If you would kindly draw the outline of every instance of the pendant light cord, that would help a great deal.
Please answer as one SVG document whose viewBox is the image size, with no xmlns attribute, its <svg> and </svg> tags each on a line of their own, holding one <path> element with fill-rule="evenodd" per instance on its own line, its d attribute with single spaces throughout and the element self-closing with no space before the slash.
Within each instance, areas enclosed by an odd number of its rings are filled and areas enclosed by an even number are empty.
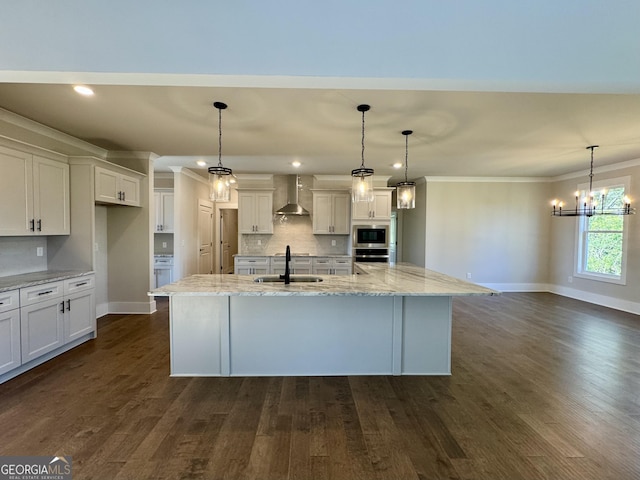
<svg viewBox="0 0 640 480">
<path fill-rule="evenodd" d="M 361 168 L 364 168 L 364 157 L 365 145 L 364 141 L 365 135 L 365 110 L 362 110 L 362 124 L 361 155 Z"/>
<path fill-rule="evenodd" d="M 408 181 L 408 135 L 405 135 L 405 183 L 409 182 Z"/>
<path fill-rule="evenodd" d="M 589 184 L 589 190 L 588 195 L 591 200 L 592 200 L 592 191 L 593 171 L 594 153 L 594 149 L 598 147 L 596 145 L 592 146 L 586 147 L 591 150 L 591 161 L 590 165 Z"/>
<path fill-rule="evenodd" d="M 221 125 L 222 109 L 218 107 L 219 117 L 219 159 L 218 166 L 222 168 L 222 161 L 221 163 L 222 153 L 222 129 Z"/>
</svg>

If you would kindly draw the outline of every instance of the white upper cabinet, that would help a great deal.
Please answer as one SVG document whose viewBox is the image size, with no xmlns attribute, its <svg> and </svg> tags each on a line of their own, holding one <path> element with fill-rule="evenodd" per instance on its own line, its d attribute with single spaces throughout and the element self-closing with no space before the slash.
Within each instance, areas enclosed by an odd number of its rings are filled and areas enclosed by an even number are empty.
<svg viewBox="0 0 640 480">
<path fill-rule="evenodd" d="M 36 233 L 44 235 L 68 235 L 70 231 L 70 204 L 69 181 L 69 165 L 64 163 L 34 156 L 33 163 L 34 189 L 34 216 Z"/>
<path fill-rule="evenodd" d="M 343 234 L 348 235 L 350 232 L 350 212 L 351 198 L 349 193 L 345 191 L 313 191 L 313 234 Z"/>
<path fill-rule="evenodd" d="M 253 191 L 238 191 L 238 231 L 242 234 L 269 234 L 273 233 L 273 190 L 266 191 L 257 190 Z"/>
<path fill-rule="evenodd" d="M 353 203 L 352 214 L 353 220 L 365 220 L 369 221 L 376 220 L 385 220 L 387 221 L 391 219 L 391 201 L 392 195 L 391 190 L 376 190 L 374 192 L 374 198 L 372 202 L 359 202 Z"/>
<path fill-rule="evenodd" d="M 155 228 L 156 233 L 174 233 L 174 192 L 171 190 L 158 190 L 154 190 L 155 214 L 156 221 Z"/>
<path fill-rule="evenodd" d="M 9 236 L 48 235 L 68 235 L 70 231 L 69 182 L 69 164 L 4 147 L 0 147 L 0 161 L 3 171 L 0 180 L 0 235 Z"/>
<path fill-rule="evenodd" d="M 140 179 L 135 177 L 101 167 L 95 166 L 95 201 L 99 203 L 104 203 L 134 206 L 140 206 Z"/>
</svg>

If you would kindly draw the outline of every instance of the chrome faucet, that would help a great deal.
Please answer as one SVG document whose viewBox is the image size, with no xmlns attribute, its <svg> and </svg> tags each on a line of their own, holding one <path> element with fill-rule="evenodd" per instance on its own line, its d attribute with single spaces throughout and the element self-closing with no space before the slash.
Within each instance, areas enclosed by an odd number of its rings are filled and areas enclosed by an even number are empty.
<svg viewBox="0 0 640 480">
<path fill-rule="evenodd" d="M 285 261 L 285 271 L 284 275 L 280 275 L 280 279 L 284 279 L 284 284 L 290 284 L 290 263 L 291 259 L 290 246 L 288 245 L 286 246 Z"/>
</svg>

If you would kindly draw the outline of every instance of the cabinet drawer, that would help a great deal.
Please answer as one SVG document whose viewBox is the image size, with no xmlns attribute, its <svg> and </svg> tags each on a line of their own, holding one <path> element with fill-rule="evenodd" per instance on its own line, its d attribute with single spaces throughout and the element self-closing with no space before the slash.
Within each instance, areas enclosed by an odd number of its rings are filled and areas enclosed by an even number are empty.
<svg viewBox="0 0 640 480">
<path fill-rule="evenodd" d="M 0 292 L 0 312 L 3 312 L 13 310 L 19 308 L 19 290 L 10 290 L 12 291 Z"/>
<path fill-rule="evenodd" d="M 95 285 L 95 279 L 94 275 L 89 275 L 85 276 L 77 277 L 70 279 L 64 280 L 64 288 L 63 290 L 65 295 L 86 290 L 93 289 Z"/>
<path fill-rule="evenodd" d="M 352 261 L 351 258 L 338 258 L 334 259 L 335 266 L 350 266 Z"/>
<path fill-rule="evenodd" d="M 62 297 L 63 293 L 63 281 L 53 282 L 20 289 L 20 305 L 23 307 L 34 304 L 57 297 Z"/>
<path fill-rule="evenodd" d="M 247 266 L 269 266 L 270 262 L 270 257 L 237 257 L 236 261 L 238 265 Z"/>
</svg>

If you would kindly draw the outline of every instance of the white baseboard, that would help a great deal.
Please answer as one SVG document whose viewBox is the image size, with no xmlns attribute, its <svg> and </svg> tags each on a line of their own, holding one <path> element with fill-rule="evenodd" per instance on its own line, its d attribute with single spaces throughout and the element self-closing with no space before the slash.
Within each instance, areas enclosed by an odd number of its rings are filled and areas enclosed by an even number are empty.
<svg viewBox="0 0 640 480">
<path fill-rule="evenodd" d="M 501 292 L 549 292 L 550 290 L 548 284 L 526 283 L 479 283 L 479 285 Z"/>
<path fill-rule="evenodd" d="M 640 303 L 607 296 L 570 288 L 559 285 L 526 283 L 518 283 L 494 284 L 488 283 L 480 285 L 502 292 L 548 292 L 594 304 L 627 312 L 640 315 Z"/>
<path fill-rule="evenodd" d="M 615 309 L 635 314 L 640 316 L 640 303 L 607 296 L 588 292 L 557 285 L 550 285 L 549 292 L 576 299 L 590 303 Z"/>
<path fill-rule="evenodd" d="M 109 307 L 108 303 L 101 303 L 103 304 L 96 305 L 96 318 L 99 318 L 109 313 Z"/>
</svg>

